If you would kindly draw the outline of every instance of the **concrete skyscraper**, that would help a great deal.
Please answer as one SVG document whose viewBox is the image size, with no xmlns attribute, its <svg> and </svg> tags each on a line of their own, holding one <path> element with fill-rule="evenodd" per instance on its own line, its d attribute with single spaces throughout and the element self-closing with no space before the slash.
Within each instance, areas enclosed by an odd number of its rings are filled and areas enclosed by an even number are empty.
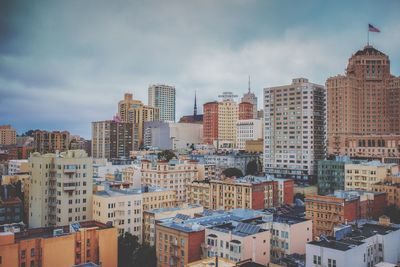
<svg viewBox="0 0 400 267">
<path fill-rule="evenodd" d="M 160 109 L 160 120 L 163 121 L 175 122 L 176 110 L 176 92 L 175 87 L 161 84 L 155 85 L 150 85 L 148 89 L 148 104 L 153 107 L 156 107 Z"/>
<path fill-rule="evenodd" d="M 399 148 L 400 142 L 400 77 L 396 77 L 390 74 L 390 61 L 388 56 L 371 46 L 367 45 L 350 57 L 345 74 L 328 78 L 326 82 L 327 91 L 328 143 L 328 155 L 347 155 L 360 158 L 400 157 L 400 152 Z"/>
<path fill-rule="evenodd" d="M 315 177 L 317 169 L 317 161 L 325 158 L 325 109 L 326 91 L 323 86 L 311 83 L 306 79 L 303 78 L 293 79 L 292 84 L 264 89 L 264 120 L 265 124 L 264 139 L 264 169 L 267 174 L 271 174 L 281 177 L 307 181 Z"/>
</svg>

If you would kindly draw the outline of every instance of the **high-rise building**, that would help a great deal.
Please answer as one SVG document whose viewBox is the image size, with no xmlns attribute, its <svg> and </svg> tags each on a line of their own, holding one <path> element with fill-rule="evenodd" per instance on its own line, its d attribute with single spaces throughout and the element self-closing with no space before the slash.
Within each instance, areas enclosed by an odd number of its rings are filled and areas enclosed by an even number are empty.
<svg viewBox="0 0 400 267">
<path fill-rule="evenodd" d="M 0 125 L 0 145 L 12 145 L 16 144 L 16 130 L 9 125 Z"/>
<path fill-rule="evenodd" d="M 264 89 L 264 117 L 265 125 L 264 136 L 264 168 L 266 173 L 275 175 L 275 176 L 307 181 L 315 178 L 317 169 L 317 161 L 325 158 L 325 106 L 326 92 L 324 86 L 311 83 L 305 78 L 293 79 L 292 84 Z"/>
<path fill-rule="evenodd" d="M 155 85 L 150 85 L 148 89 L 148 102 L 149 106 L 156 107 L 160 109 L 160 121 L 168 121 L 175 122 L 176 110 L 176 92 L 175 87 L 161 84 Z"/>
<path fill-rule="evenodd" d="M 247 102 L 252 104 L 252 118 L 255 119 L 258 117 L 257 102 L 258 100 L 254 93 L 255 92 L 251 92 L 250 82 L 250 78 L 249 76 L 248 88 L 248 92 L 244 94 L 241 100 L 241 102 Z"/>
<path fill-rule="evenodd" d="M 239 112 L 238 116 L 239 120 L 244 120 L 253 119 L 253 104 L 252 104 L 248 102 L 241 102 L 239 105 Z"/>
<path fill-rule="evenodd" d="M 29 225 L 31 228 L 53 226 L 60 226 L 70 224 L 75 222 L 91 220 L 92 216 L 92 172 L 92 159 L 88 157 L 85 151 L 81 150 L 71 150 L 57 154 L 46 154 L 42 155 L 36 152 L 32 154 L 29 160 L 31 171 L 31 182 L 29 188 L 29 199 L 30 203 L 29 210 Z"/>
<path fill-rule="evenodd" d="M 39 152 L 40 154 L 53 153 L 57 151 L 61 152 L 65 151 L 69 149 L 70 139 L 70 133 L 67 131 L 51 131 L 53 132 L 39 130 L 34 132 L 34 144 L 35 152 Z"/>
<path fill-rule="evenodd" d="M 400 150 L 399 145 L 400 141 L 399 137 L 394 139 L 394 135 L 400 135 L 400 95 L 400 77 L 395 77 L 390 74 L 390 61 L 388 56 L 368 44 L 363 49 L 358 51 L 350 57 L 346 70 L 346 74 L 328 78 L 326 82 L 327 92 L 327 109 L 328 155 L 345 155 L 361 157 L 377 157 L 399 155 Z"/>
<path fill-rule="evenodd" d="M 209 144 L 213 144 L 214 140 L 218 139 L 218 102 L 214 101 L 215 102 L 209 102 L 204 104 L 203 107 L 203 137 L 204 143 Z"/>
<path fill-rule="evenodd" d="M 132 94 L 126 93 L 123 100 L 119 101 L 118 106 L 118 113 L 120 117 L 122 122 L 133 123 L 134 128 L 133 145 L 135 150 L 137 150 L 143 146 L 144 126 L 144 122 L 155 121 L 160 121 L 160 112 L 159 108 L 145 105 L 139 100 L 134 100 Z"/>
<path fill-rule="evenodd" d="M 133 143 L 133 123 L 123 122 L 115 119 L 104 121 L 92 122 L 92 157 L 96 158 L 117 159 L 122 157 L 129 158 L 130 154 L 130 151 L 134 150 Z"/>
</svg>

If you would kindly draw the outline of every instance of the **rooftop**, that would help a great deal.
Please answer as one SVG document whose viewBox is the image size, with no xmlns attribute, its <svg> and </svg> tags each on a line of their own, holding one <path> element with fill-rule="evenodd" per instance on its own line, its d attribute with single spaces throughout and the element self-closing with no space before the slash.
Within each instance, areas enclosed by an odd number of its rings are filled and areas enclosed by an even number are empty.
<svg viewBox="0 0 400 267">
<path fill-rule="evenodd" d="M 177 207 L 173 207 L 161 208 L 149 210 L 143 212 L 156 214 L 160 213 L 173 211 L 177 211 L 187 209 L 203 207 L 201 205 L 197 204 L 188 204 L 188 205 Z"/>
<path fill-rule="evenodd" d="M 304 218 L 294 216 L 282 215 L 274 215 L 273 217 L 273 221 L 275 222 L 288 224 L 291 225 L 307 221 L 309 220 Z"/>
<path fill-rule="evenodd" d="M 58 227 L 48 227 L 28 229 L 21 232 L 15 233 L 15 241 L 30 239 L 39 238 L 51 238 L 55 236 L 55 230 L 60 229 L 63 231 L 56 235 L 56 236 L 67 235 L 72 234 L 71 229 L 77 230 L 81 228 L 93 228 L 95 227 L 99 229 L 105 229 L 113 227 L 96 221 L 88 221 L 84 222 L 76 223 L 70 225 Z"/>
<path fill-rule="evenodd" d="M 233 221 L 239 222 L 247 219 L 256 218 L 262 218 L 268 221 L 268 217 L 272 215 L 267 212 L 263 212 L 247 209 L 234 209 L 227 212 L 215 213 L 210 214 L 212 215 L 202 217 L 194 218 L 183 221 L 177 221 L 172 218 L 161 220 L 160 225 L 164 227 L 171 228 L 179 231 L 188 232 L 196 232 L 201 231 L 207 228 L 229 223 Z"/>
<path fill-rule="evenodd" d="M 366 55 L 381 55 L 386 56 L 386 55 L 372 46 L 370 45 L 366 45 L 362 50 L 358 50 L 355 54 L 355 56 Z"/>
<path fill-rule="evenodd" d="M 340 240 L 332 240 L 322 237 L 320 241 L 313 241 L 308 243 L 310 244 L 333 249 L 337 250 L 346 251 L 363 244 L 365 239 L 377 235 L 386 235 L 391 233 L 395 231 L 400 231 L 400 229 L 395 227 L 390 226 L 386 226 L 378 224 L 368 224 L 368 223 L 361 226 L 355 228 L 351 233 L 347 234 L 345 238 Z"/>
<path fill-rule="evenodd" d="M 138 195 L 143 193 L 152 192 L 158 192 L 169 191 L 171 190 L 167 188 L 157 187 L 144 187 L 140 188 L 136 188 L 118 189 L 107 189 L 100 191 L 96 192 L 95 195 L 105 197 L 111 197 L 127 195 Z"/>
</svg>

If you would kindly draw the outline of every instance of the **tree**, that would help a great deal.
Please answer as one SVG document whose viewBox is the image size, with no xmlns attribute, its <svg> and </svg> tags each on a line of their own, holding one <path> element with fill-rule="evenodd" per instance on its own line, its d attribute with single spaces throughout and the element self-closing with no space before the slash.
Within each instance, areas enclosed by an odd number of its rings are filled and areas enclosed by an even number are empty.
<svg viewBox="0 0 400 267">
<path fill-rule="evenodd" d="M 159 160 L 162 160 L 169 161 L 174 158 L 176 158 L 176 157 L 175 153 L 171 150 L 163 150 L 163 151 L 158 153 L 157 155 Z"/>
<path fill-rule="evenodd" d="M 400 224 L 400 210 L 396 205 L 392 204 L 391 204 L 384 209 L 383 214 L 389 217 L 392 223 Z"/>
<path fill-rule="evenodd" d="M 125 234 L 120 235 L 118 238 L 118 267 L 132 267 L 135 257 L 135 255 L 138 250 L 140 246 L 137 236 L 133 236 L 130 232 L 125 232 Z"/>
<path fill-rule="evenodd" d="M 248 162 L 246 170 L 246 175 L 257 175 L 259 173 L 257 161 L 255 160 L 251 160 L 253 161 Z"/>
<path fill-rule="evenodd" d="M 300 193 L 296 193 L 294 196 L 294 202 L 295 200 L 295 199 L 299 199 L 304 202 L 305 196 L 304 194 Z"/>
<path fill-rule="evenodd" d="M 243 173 L 240 169 L 236 168 L 228 168 L 226 169 L 221 173 L 227 177 L 243 177 Z"/>
<path fill-rule="evenodd" d="M 134 266 L 141 266 L 152 267 L 156 267 L 157 263 L 156 252 L 154 245 L 153 247 L 147 245 L 143 245 L 138 251 L 135 258 L 133 265 Z"/>
</svg>

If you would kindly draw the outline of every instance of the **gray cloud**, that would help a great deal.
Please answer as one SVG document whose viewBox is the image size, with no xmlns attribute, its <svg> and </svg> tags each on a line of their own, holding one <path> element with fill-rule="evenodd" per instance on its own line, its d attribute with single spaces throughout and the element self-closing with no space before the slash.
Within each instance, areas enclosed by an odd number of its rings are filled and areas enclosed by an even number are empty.
<svg viewBox="0 0 400 267">
<path fill-rule="evenodd" d="M 396 13 L 400 6 L 399 1 L 384 1 L 385 4 L 364 3 L 357 14 L 353 11 L 360 3 L 327 5 L 318 1 L 309 1 L 297 6 L 290 1 L 120 1 L 113 3 L 106 1 L 43 1 L 8 4 L 3 0 L 0 10 L 0 123 L 12 123 L 21 131 L 31 128 L 64 129 L 89 137 L 91 121 L 111 118 L 117 110 L 117 103 L 126 91 L 133 92 L 136 97 L 147 103 L 147 86 L 152 83 L 165 83 L 177 86 L 178 116 L 192 112 L 194 89 L 198 91 L 199 103 L 216 99 L 219 93 L 228 89 L 240 95 L 247 89 L 247 74 L 252 76 L 252 88 L 257 94 L 261 105 L 262 88 L 290 82 L 293 77 L 304 76 L 317 83 L 324 83 L 326 78 L 343 72 L 349 56 L 365 44 L 367 23 L 372 13 L 381 29 L 382 34 L 370 36 L 374 44 L 392 58 L 392 73 L 399 74 L 400 54 L 398 50 L 400 43 L 399 19 Z"/>
</svg>

